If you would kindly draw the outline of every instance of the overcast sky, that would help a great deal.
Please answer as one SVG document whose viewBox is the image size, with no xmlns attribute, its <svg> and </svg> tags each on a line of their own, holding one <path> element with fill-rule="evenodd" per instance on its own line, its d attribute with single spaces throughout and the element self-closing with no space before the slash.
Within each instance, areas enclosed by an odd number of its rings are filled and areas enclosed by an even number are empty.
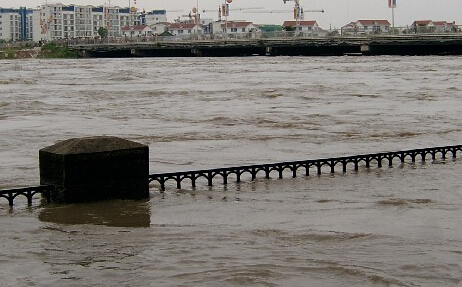
<svg viewBox="0 0 462 287">
<path fill-rule="evenodd" d="M 300 4 L 305 10 L 314 10 L 325 9 L 324 13 L 313 12 L 305 14 L 305 20 L 316 20 L 321 27 L 325 29 L 341 27 L 349 22 L 361 19 L 386 19 L 392 23 L 392 9 L 388 9 L 388 0 L 300 0 Z M 394 11 L 395 26 L 404 26 L 409 25 L 415 20 L 454 21 L 458 24 L 462 24 L 462 0 L 397 0 L 397 7 Z M 229 20 L 250 20 L 257 24 L 280 24 L 284 21 L 293 19 L 293 2 L 283 3 L 283 0 L 235 0 L 230 4 L 231 9 L 260 8 L 262 10 L 255 10 L 251 9 L 242 11 L 236 10 L 230 12 Z M 163 9 L 167 10 L 168 21 L 172 21 L 181 15 L 188 14 L 197 4 L 197 0 L 136 0 L 136 7 L 144 10 Z M 129 3 L 133 4 L 135 0 L 67 0 L 57 1 L 50 0 L 49 3 L 56 3 L 84 5 L 99 5 L 108 4 L 127 7 Z M 212 12 L 202 13 L 202 18 L 212 18 L 217 21 L 218 7 L 226 0 L 199 0 L 199 10 L 216 10 Z M 6 0 L 0 0 L 0 7 L 7 8 L 17 8 L 22 5 L 31 8 L 44 4 L 45 0 L 20 0 L 16 1 Z M 265 13 L 253 13 L 259 11 Z M 278 12 L 268 13 L 275 10 Z"/>
</svg>

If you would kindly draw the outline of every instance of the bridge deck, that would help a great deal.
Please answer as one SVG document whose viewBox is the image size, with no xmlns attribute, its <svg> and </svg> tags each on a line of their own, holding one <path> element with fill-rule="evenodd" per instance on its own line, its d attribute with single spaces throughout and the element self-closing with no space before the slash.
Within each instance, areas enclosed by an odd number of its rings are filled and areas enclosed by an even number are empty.
<svg viewBox="0 0 462 287">
<path fill-rule="evenodd" d="M 462 34 L 444 34 L 428 35 L 422 34 L 420 35 L 393 35 L 333 37 L 317 37 L 263 38 L 235 39 L 199 40 L 164 39 L 160 41 L 155 38 L 143 38 L 139 40 L 122 40 L 116 43 L 94 42 L 72 42 L 68 44 L 69 49 L 75 51 L 82 57 L 158 57 L 167 56 L 171 57 L 178 56 L 234 56 L 265 55 L 269 56 L 290 55 L 339 55 L 352 54 L 375 55 L 419 55 L 442 54 L 462 54 Z"/>
</svg>

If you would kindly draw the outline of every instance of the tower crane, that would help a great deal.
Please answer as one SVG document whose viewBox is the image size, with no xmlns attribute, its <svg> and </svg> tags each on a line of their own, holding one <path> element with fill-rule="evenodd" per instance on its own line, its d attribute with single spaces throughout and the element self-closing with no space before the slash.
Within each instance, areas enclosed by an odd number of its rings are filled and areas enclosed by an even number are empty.
<svg viewBox="0 0 462 287">
<path fill-rule="evenodd" d="M 310 10 L 304 11 L 302 7 L 300 5 L 300 0 L 283 0 L 284 4 L 285 4 L 289 1 L 294 1 L 294 19 L 296 20 L 296 24 L 298 27 L 299 22 L 304 19 L 304 12 L 319 12 L 324 13 L 324 11 L 323 9 L 319 10 Z"/>
<path fill-rule="evenodd" d="M 297 25 L 299 24 L 299 21 L 304 20 L 304 13 L 307 12 L 314 12 L 325 13 L 324 9 L 304 10 L 300 5 L 300 4 L 299 0 L 284 0 L 283 1 L 285 5 L 288 1 L 293 1 L 295 2 L 295 6 L 293 10 L 295 20 Z M 291 11 L 289 10 L 259 10 L 261 11 L 245 12 L 243 13 L 266 13 L 270 14 L 275 13 L 287 13 Z"/>
<path fill-rule="evenodd" d="M 244 11 L 259 10 L 264 8 L 262 7 L 254 7 L 234 8 L 229 8 L 229 6 L 227 7 L 224 5 L 218 7 L 218 11 L 217 9 L 203 9 L 202 11 L 203 13 L 216 12 L 214 13 L 218 12 L 218 19 L 222 21 L 222 17 L 227 16 L 229 15 L 229 11 Z"/>
</svg>

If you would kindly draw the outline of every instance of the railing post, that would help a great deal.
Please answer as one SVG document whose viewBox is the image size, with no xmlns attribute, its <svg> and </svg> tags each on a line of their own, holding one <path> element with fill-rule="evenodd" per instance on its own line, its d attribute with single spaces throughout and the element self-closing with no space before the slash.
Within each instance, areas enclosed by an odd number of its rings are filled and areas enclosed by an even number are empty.
<svg viewBox="0 0 462 287">
<path fill-rule="evenodd" d="M 270 178 L 270 174 L 269 167 L 267 164 L 264 168 L 265 172 L 265 178 L 268 179 Z"/>
<path fill-rule="evenodd" d="M 181 178 L 179 174 L 176 176 L 177 189 L 181 189 Z"/>
<path fill-rule="evenodd" d="M 208 174 L 208 186 L 213 186 L 213 181 L 212 172 L 209 171 Z"/>
</svg>

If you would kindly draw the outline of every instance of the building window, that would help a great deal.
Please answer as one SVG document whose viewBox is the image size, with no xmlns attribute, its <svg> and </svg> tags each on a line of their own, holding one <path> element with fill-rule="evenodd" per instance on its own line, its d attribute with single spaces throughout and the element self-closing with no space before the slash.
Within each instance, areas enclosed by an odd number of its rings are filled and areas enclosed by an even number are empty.
<svg viewBox="0 0 462 287">
<path fill-rule="evenodd" d="M 183 34 L 184 31 L 182 30 L 178 30 L 178 34 Z"/>
<path fill-rule="evenodd" d="M 237 32 L 237 28 L 231 28 L 231 32 Z"/>
<path fill-rule="evenodd" d="M 242 28 L 242 32 L 246 32 L 246 28 Z"/>
</svg>

